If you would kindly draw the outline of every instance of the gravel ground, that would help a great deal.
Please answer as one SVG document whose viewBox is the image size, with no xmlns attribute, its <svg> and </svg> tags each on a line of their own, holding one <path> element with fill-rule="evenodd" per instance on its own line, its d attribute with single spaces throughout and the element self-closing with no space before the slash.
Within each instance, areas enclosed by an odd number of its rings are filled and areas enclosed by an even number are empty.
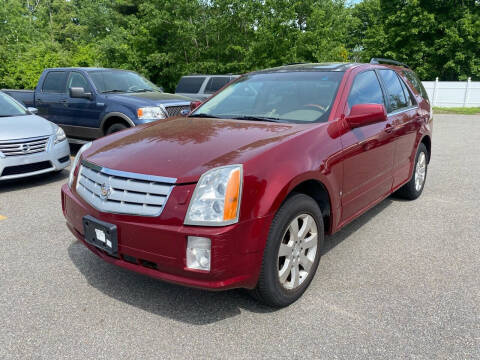
<svg viewBox="0 0 480 360">
<path fill-rule="evenodd" d="M 67 181 L 68 172 L 0 185 L 0 359 L 63 358 L 69 359 L 146 358 L 347 358 L 386 358 L 467 359 L 480 358 L 480 212 L 480 116 L 436 115 L 434 127 L 433 156 L 424 193 L 416 202 L 405 202 L 391 196 L 328 240 L 316 277 L 304 297 L 287 309 L 273 310 L 258 304 L 243 291 L 237 290 L 219 293 L 211 293 L 163 283 L 107 264 L 91 253 L 68 232 L 61 212 L 60 186 Z"/>
</svg>

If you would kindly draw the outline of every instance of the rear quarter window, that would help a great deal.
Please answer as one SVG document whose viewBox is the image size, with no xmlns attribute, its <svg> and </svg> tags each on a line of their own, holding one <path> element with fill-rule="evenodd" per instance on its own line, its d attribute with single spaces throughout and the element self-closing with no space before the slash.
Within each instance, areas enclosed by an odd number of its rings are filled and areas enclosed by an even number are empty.
<svg viewBox="0 0 480 360">
<path fill-rule="evenodd" d="M 220 89 L 224 86 L 230 81 L 230 77 L 212 77 L 208 82 L 205 89 L 205 93 L 210 93 L 208 94 L 214 93 Z"/>
<path fill-rule="evenodd" d="M 175 91 L 177 93 L 198 93 L 205 79 L 205 77 L 183 77 L 178 84 Z"/>
<path fill-rule="evenodd" d="M 66 84 L 67 72 L 63 71 L 55 71 L 47 73 L 42 88 L 42 92 L 53 93 L 66 93 Z"/>
<path fill-rule="evenodd" d="M 428 101 L 429 100 L 427 92 L 424 87 L 422 83 L 415 73 L 411 71 L 404 70 L 403 73 L 408 80 L 415 89 L 424 99 Z"/>
</svg>

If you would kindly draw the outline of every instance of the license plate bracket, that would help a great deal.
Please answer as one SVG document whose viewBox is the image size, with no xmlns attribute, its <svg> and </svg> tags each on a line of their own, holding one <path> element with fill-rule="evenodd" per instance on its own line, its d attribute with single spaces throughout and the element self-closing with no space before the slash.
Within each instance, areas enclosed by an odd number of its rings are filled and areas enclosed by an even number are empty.
<svg viewBox="0 0 480 360">
<path fill-rule="evenodd" d="M 117 256 L 118 252 L 117 226 L 112 224 L 101 221 L 87 214 L 83 219 L 84 234 L 86 242 L 104 251 L 113 256 Z"/>
</svg>

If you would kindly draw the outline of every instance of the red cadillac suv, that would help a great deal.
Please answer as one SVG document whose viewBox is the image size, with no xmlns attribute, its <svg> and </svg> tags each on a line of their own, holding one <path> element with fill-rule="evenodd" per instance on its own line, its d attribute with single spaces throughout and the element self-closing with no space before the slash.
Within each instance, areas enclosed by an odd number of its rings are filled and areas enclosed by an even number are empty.
<svg viewBox="0 0 480 360">
<path fill-rule="evenodd" d="M 106 261 L 162 280 L 205 289 L 217 290 L 241 287 L 250 289 L 257 298 L 272 306 L 287 306 L 300 297 L 309 285 L 316 272 L 325 235 L 334 233 L 394 192 L 408 199 L 415 199 L 422 194 L 431 153 L 432 112 L 425 90 L 416 76 L 406 65 L 385 59 L 372 59 L 370 64 L 342 63 L 290 65 L 247 74 L 234 81 L 187 116 L 153 122 L 117 133 L 87 144 L 80 150 L 73 164 L 69 181 L 62 189 L 62 207 L 70 231 L 93 252 Z"/>
</svg>

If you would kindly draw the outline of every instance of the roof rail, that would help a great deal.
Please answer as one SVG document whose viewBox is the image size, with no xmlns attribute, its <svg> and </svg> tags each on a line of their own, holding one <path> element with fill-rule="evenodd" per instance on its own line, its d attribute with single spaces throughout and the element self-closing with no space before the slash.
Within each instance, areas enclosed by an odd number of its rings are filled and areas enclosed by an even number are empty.
<svg viewBox="0 0 480 360">
<path fill-rule="evenodd" d="M 409 66 L 401 62 L 390 59 L 380 58 L 373 58 L 370 60 L 370 64 L 382 64 L 382 63 L 386 64 L 390 64 L 400 66 L 402 66 L 406 68 L 410 68 Z"/>
</svg>

